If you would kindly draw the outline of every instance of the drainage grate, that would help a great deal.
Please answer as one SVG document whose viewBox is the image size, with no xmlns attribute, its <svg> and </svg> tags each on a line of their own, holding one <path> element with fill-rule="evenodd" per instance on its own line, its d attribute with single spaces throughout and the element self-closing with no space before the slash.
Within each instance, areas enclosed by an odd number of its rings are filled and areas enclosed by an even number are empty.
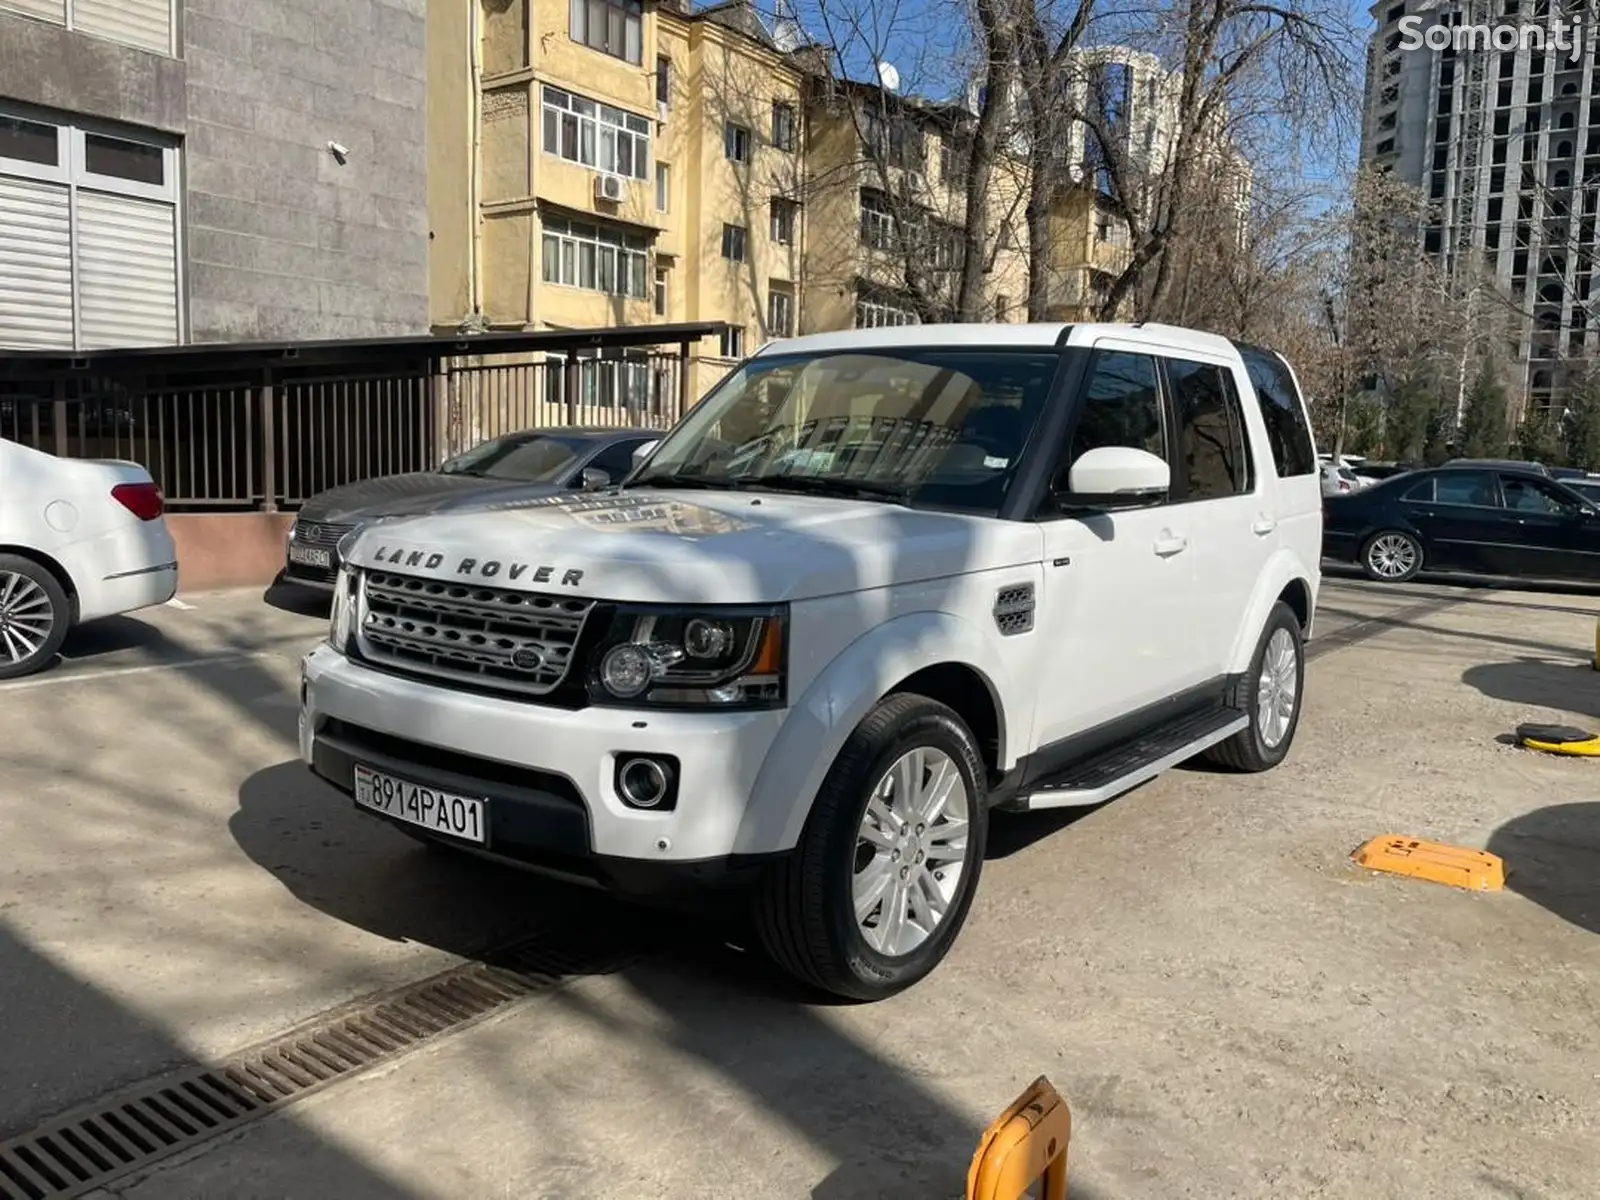
<svg viewBox="0 0 1600 1200">
<path fill-rule="evenodd" d="M 507 947 L 481 962 L 469 963 L 334 1012 L 280 1038 L 217 1063 L 148 1082 L 55 1119 L 33 1131 L 0 1144 L 0 1200 L 66 1200 L 204 1142 L 333 1083 L 361 1073 L 441 1035 L 458 1031 L 572 976 L 611 973 L 640 957 L 620 947 L 568 947 L 531 937 Z"/>
</svg>

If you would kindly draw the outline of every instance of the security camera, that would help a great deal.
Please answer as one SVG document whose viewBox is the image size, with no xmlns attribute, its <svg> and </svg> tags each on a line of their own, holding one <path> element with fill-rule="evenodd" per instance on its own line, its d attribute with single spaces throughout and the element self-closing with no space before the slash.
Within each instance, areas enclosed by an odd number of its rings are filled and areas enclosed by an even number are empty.
<svg viewBox="0 0 1600 1200">
<path fill-rule="evenodd" d="M 345 163 L 349 156 L 349 151 L 347 147 L 335 141 L 328 142 L 328 149 L 341 165 Z"/>
</svg>

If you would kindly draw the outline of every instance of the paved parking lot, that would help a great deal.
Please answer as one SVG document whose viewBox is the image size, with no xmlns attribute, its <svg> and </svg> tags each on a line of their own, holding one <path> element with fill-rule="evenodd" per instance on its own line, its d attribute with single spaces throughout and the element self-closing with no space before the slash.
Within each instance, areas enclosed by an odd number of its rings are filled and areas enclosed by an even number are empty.
<svg viewBox="0 0 1600 1200">
<path fill-rule="evenodd" d="M 1600 675 L 1589 667 L 1600 595 L 1428 584 L 1388 589 L 1334 578 L 1324 592 L 1305 716 L 1290 763 L 1259 778 L 1185 769 L 1076 820 L 1048 814 L 999 822 L 974 915 L 950 960 L 909 995 L 868 1007 L 814 1006 L 725 937 L 484 866 L 446 861 L 353 811 L 294 762 L 296 665 L 324 618 L 270 606 L 255 594 L 210 594 L 75 636 L 59 669 L 0 689 L 0 1137 L 172 1067 L 210 1061 L 365 996 L 418 979 L 531 931 L 596 929 L 637 949 L 625 969 L 580 977 L 112 1188 L 133 1197 L 681 1196 L 956 1197 L 980 1127 L 1036 1075 L 1046 1073 L 1073 1104 L 1072 1197 L 1309 1196 L 1589 1197 L 1600 1163 L 1600 763 L 1537 757 L 1496 740 L 1524 719 L 1600 722 Z M 1490 847 L 1513 872 L 1506 893 L 1482 896 L 1359 872 L 1346 857 L 1361 840 L 1391 831 Z"/>
</svg>

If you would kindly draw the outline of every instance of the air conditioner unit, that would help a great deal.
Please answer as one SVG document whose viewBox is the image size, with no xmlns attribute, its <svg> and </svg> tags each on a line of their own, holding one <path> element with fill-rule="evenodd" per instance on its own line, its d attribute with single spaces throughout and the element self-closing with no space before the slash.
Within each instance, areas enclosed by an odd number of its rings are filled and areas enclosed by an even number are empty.
<svg viewBox="0 0 1600 1200">
<path fill-rule="evenodd" d="M 594 178 L 594 198 L 598 200 L 615 203 L 620 202 L 624 199 L 625 191 L 625 184 L 622 177 L 614 174 L 597 174 Z"/>
</svg>

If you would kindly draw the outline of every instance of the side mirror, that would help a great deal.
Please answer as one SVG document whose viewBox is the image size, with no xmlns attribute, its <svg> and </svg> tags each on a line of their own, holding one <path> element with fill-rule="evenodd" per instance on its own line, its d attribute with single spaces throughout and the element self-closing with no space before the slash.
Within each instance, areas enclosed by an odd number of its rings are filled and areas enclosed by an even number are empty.
<svg viewBox="0 0 1600 1200">
<path fill-rule="evenodd" d="M 632 465 L 634 469 L 638 468 L 660 443 L 659 439 L 644 443 L 636 448 L 632 453 Z"/>
<path fill-rule="evenodd" d="M 1137 448 L 1109 446 L 1087 451 L 1071 464 L 1068 474 L 1067 491 L 1057 495 L 1058 501 L 1067 506 L 1106 509 L 1139 507 L 1163 500 L 1170 493 L 1171 469 L 1163 459 Z"/>
<path fill-rule="evenodd" d="M 597 491 L 609 486 L 612 482 L 610 476 L 606 471 L 592 467 L 583 469 L 580 475 L 580 487 L 582 491 L 587 492 Z"/>
</svg>

